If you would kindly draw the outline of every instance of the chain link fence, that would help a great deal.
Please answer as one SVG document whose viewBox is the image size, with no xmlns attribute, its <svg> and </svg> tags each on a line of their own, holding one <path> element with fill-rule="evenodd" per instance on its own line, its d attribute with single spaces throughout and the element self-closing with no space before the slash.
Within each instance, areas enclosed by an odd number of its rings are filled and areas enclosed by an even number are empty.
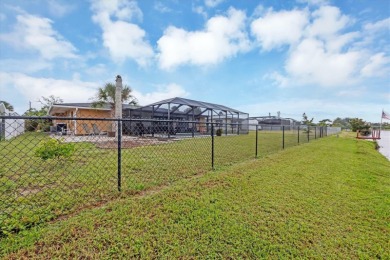
<svg viewBox="0 0 390 260">
<path fill-rule="evenodd" d="M 248 159 L 267 155 L 282 149 L 327 136 L 326 127 L 309 127 L 305 126 L 271 129 L 255 125 L 256 131 L 249 131 L 247 125 L 243 128 L 240 124 L 228 124 L 187 121 L 176 121 L 141 119 L 75 118 L 53 117 L 24 117 L 0 116 L 3 131 L 18 131 L 19 135 L 7 140 L 3 138 L 0 142 L 0 236 L 21 231 L 35 225 L 92 205 L 98 205 L 115 197 L 141 193 L 147 190 L 157 189 L 183 179 L 204 173 L 214 169 Z M 25 132 L 20 134 L 20 123 L 23 119 Z M 19 121 L 18 128 L 13 129 L 15 120 Z"/>
</svg>

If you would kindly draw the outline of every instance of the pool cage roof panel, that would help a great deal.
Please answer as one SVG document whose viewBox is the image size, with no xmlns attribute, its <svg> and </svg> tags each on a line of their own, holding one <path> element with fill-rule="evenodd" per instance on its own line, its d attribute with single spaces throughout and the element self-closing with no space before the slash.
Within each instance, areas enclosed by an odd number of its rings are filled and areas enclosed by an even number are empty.
<svg viewBox="0 0 390 260">
<path fill-rule="evenodd" d="M 186 105 L 190 107 L 197 107 L 209 109 L 213 110 L 217 110 L 236 113 L 239 114 L 249 114 L 244 112 L 234 109 L 221 105 L 206 102 L 193 100 L 177 97 L 173 98 L 164 100 L 142 107 L 143 108 L 162 105 L 167 104 L 171 104 Z"/>
</svg>

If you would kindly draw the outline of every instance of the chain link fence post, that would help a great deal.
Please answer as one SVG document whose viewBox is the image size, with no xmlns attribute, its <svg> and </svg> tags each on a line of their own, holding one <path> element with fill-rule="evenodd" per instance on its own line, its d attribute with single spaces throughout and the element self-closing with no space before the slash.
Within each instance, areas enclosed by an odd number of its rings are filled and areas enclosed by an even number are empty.
<svg viewBox="0 0 390 260">
<path fill-rule="evenodd" d="M 282 149 L 286 148 L 285 147 L 285 128 L 286 127 L 282 126 Z"/>
<path fill-rule="evenodd" d="M 255 154 L 255 158 L 258 158 L 258 125 L 256 125 L 256 141 Z"/>
<path fill-rule="evenodd" d="M 299 125 L 297 129 L 298 136 L 297 140 L 298 138 L 298 145 L 300 142 L 300 128 Z"/>
<path fill-rule="evenodd" d="M 118 129 L 117 147 L 118 151 L 117 152 L 117 161 L 118 165 L 117 174 L 117 180 L 118 190 L 120 193 L 121 189 L 121 155 L 122 157 L 121 151 L 122 133 L 122 123 L 120 119 L 118 119 L 117 122 Z"/>
<path fill-rule="evenodd" d="M 212 141 L 211 148 L 211 154 L 212 168 L 214 171 L 214 126 L 212 122 L 211 125 L 211 137 Z"/>
</svg>

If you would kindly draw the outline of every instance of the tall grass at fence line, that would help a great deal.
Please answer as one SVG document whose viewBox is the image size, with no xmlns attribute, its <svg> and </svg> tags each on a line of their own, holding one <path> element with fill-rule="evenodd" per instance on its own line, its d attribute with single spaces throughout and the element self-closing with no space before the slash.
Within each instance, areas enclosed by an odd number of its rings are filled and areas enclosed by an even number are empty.
<svg viewBox="0 0 390 260">
<path fill-rule="evenodd" d="M 36 156 L 34 152 L 40 141 L 51 137 L 44 133 L 26 133 L 7 141 L 0 143 L 0 205 L 1 210 L 0 215 L 1 235 L 20 231 L 38 223 L 47 221 L 56 217 L 73 211 L 77 208 L 113 198 L 119 195 L 117 184 L 117 149 L 98 149 L 95 144 L 88 142 L 75 143 L 75 151 L 70 158 L 64 158 L 50 159 L 45 161 Z M 126 149 L 122 149 L 122 195 L 131 194 L 147 189 L 163 185 L 168 185 L 172 182 L 211 170 L 211 137 L 183 139 L 179 141 Z M 255 154 L 255 132 L 251 131 L 248 135 L 232 135 L 215 137 L 214 166 L 218 167 L 253 158 Z M 282 149 L 282 137 L 281 132 L 273 131 L 267 132 L 258 131 L 258 156 L 260 157 Z M 296 144 L 297 134 L 285 134 L 285 143 Z"/>
</svg>

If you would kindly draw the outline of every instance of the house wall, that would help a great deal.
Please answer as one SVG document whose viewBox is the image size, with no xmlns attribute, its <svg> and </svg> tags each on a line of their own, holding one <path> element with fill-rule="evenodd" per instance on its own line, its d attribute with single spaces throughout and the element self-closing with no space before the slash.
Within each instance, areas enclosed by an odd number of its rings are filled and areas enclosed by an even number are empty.
<svg viewBox="0 0 390 260">
<path fill-rule="evenodd" d="M 0 119 L 0 141 L 4 139 L 8 140 L 19 135 L 24 133 L 25 129 L 25 120 L 23 119 Z M 8 111 L 5 107 L 3 103 L 0 103 L 0 115 L 14 116 L 18 116 L 18 114 L 17 113 Z"/>
<path fill-rule="evenodd" d="M 104 132 L 112 131 L 113 126 L 113 122 L 108 121 L 90 120 L 53 120 L 53 125 L 62 124 L 66 124 L 66 129 L 74 134 L 79 135 L 84 135 L 88 134 L 83 125 L 85 125 L 92 133 L 93 129 L 93 123 L 97 126 L 99 131 Z M 52 114 L 52 116 L 74 117 L 77 118 L 112 118 L 111 111 L 94 109 L 85 109 L 79 108 L 76 114 L 76 108 L 71 108 L 64 113 L 60 113 Z"/>
<path fill-rule="evenodd" d="M 104 132 L 115 131 L 114 129 L 114 125 L 115 125 L 113 121 L 85 120 L 77 120 L 77 123 L 75 120 L 73 125 L 72 123 L 73 128 L 74 130 L 76 126 L 76 132 L 75 134 L 79 135 L 83 135 L 88 134 L 85 130 L 83 126 L 85 124 L 87 128 L 91 131 L 93 131 L 93 124 L 97 124 L 96 125 L 99 131 Z M 113 117 L 111 111 L 103 110 L 83 109 L 79 109 L 77 115 L 77 117 L 95 118 L 111 118 Z"/>
</svg>

